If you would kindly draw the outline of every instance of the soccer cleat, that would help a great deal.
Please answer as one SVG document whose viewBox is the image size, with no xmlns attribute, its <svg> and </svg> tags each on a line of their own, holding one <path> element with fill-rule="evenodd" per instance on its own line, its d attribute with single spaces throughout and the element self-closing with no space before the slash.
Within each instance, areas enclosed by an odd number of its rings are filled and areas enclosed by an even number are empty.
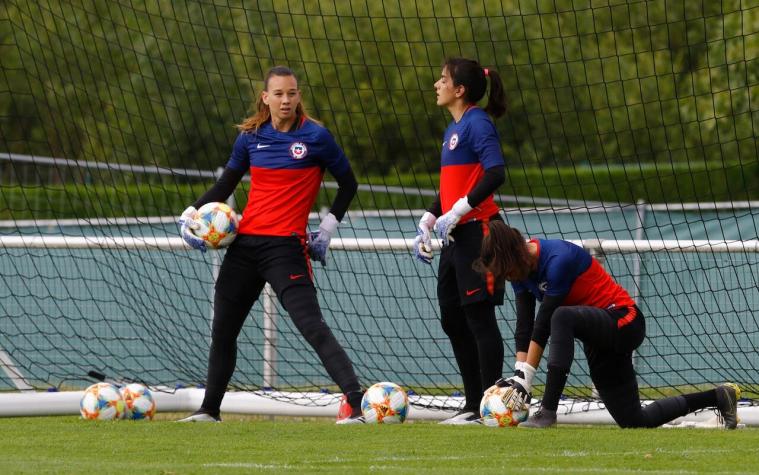
<svg viewBox="0 0 759 475">
<path fill-rule="evenodd" d="M 726 429 L 735 429 L 738 423 L 737 410 L 737 403 L 741 393 L 740 389 L 736 384 L 730 383 L 726 383 L 715 388 L 717 399 L 717 408 L 722 419 Z"/>
<path fill-rule="evenodd" d="M 557 415 L 555 410 L 548 410 L 542 407 L 526 420 L 518 425 L 518 427 L 531 428 L 547 428 L 555 425 L 557 421 Z"/>
<path fill-rule="evenodd" d="M 348 394 L 343 394 L 339 404 L 336 420 L 336 424 L 340 425 L 351 424 L 358 424 L 365 423 L 366 421 L 362 413 L 360 405 L 355 407 L 351 407 Z M 355 393 L 350 393 L 354 398 L 364 393 L 362 392 L 357 392 Z"/>
<path fill-rule="evenodd" d="M 360 414 L 352 415 L 349 417 L 337 420 L 336 423 L 338 425 L 343 425 L 362 424 L 367 423 L 363 415 L 359 413 Z"/>
<path fill-rule="evenodd" d="M 341 397 L 336 418 L 338 422 L 344 419 L 351 417 L 353 411 L 348 401 L 347 395 L 343 394 Z"/>
<path fill-rule="evenodd" d="M 440 422 L 438 424 L 449 425 L 471 425 L 482 424 L 482 420 L 478 411 L 464 409 L 458 412 L 451 417 Z"/>
<path fill-rule="evenodd" d="M 203 410 L 199 410 L 189 416 L 179 420 L 176 422 L 221 422 L 221 418 L 219 416 L 215 416 L 208 413 Z"/>
</svg>

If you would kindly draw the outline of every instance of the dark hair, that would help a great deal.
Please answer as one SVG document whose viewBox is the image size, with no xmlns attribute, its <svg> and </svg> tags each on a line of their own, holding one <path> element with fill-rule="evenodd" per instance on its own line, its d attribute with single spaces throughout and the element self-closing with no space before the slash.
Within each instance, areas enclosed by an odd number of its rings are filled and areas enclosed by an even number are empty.
<svg viewBox="0 0 759 475">
<path fill-rule="evenodd" d="M 476 61 L 464 58 L 456 57 L 446 59 L 444 65 L 452 79 L 454 86 L 464 85 L 466 91 L 464 98 L 467 103 L 475 104 L 484 97 L 487 87 L 487 79 L 489 76 L 491 82 L 488 103 L 484 111 L 496 118 L 500 117 L 506 112 L 506 100 L 503 85 L 499 74 L 492 69 L 485 69 Z"/>
<path fill-rule="evenodd" d="M 531 271 L 534 259 L 530 254 L 527 244 L 520 231 L 507 225 L 502 220 L 490 221 L 488 232 L 483 238 L 480 255 L 473 265 L 474 270 L 481 273 L 492 273 L 497 287 L 503 287 L 505 281 L 515 282 L 526 279 Z"/>
<path fill-rule="evenodd" d="M 270 120 L 271 116 L 269 108 L 263 101 L 262 95 L 259 95 L 256 102 L 256 110 L 254 114 L 246 118 L 241 124 L 237 125 L 238 129 L 243 132 L 255 131 L 263 124 Z M 285 66 L 276 66 L 269 69 L 264 79 L 264 91 L 268 91 L 268 84 L 270 79 L 274 76 L 292 76 L 297 82 L 297 78 L 294 72 L 289 68 Z M 305 118 L 317 122 L 307 114 L 301 100 L 296 107 L 296 118 Z"/>
</svg>

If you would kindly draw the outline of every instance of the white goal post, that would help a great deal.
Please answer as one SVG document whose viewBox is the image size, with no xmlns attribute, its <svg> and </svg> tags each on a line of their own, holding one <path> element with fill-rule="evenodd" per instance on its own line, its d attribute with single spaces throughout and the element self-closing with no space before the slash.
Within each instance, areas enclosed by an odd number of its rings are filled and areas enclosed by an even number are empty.
<svg viewBox="0 0 759 475">
<path fill-rule="evenodd" d="M 180 237 L 27 236 L 12 236 L 0 236 L 0 248 L 49 249 L 121 249 L 190 250 Z M 18 392 L 0 393 L 0 417 L 70 414 L 77 414 L 82 391 L 56 392 L 33 392 L 27 384 L 22 371 L 6 356 L 0 364 L 6 372 L 12 371 Z M 222 408 L 226 412 L 294 416 L 335 416 L 339 399 L 337 394 L 302 393 L 303 400 L 322 399 L 318 405 L 298 405 L 299 394 L 288 393 L 288 403 L 264 391 L 236 392 L 226 394 Z M 722 253 L 734 252 L 759 253 L 759 240 L 739 241 L 709 240 L 633 240 L 587 239 L 571 241 L 598 255 L 609 253 L 630 253 L 663 251 L 689 253 L 695 252 Z M 609 424 L 614 422 L 599 402 L 563 401 L 559 413 L 559 423 Z M 331 249 L 362 252 L 411 250 L 413 239 L 391 238 L 332 239 Z M 160 411 L 192 411 L 198 408 L 204 394 L 202 389 L 179 389 L 170 393 L 158 391 L 156 395 Z M 463 398 L 422 396 L 411 396 L 411 402 L 431 407 L 432 409 L 412 408 L 409 418 L 434 420 L 448 417 L 451 402 Z M 759 425 L 759 407 L 741 406 L 738 411 L 742 424 Z M 264 374 L 271 378 L 277 361 L 265 359 L 276 353 L 270 347 L 263 350 L 264 360 Z M 712 413 L 706 412 L 690 415 L 683 420 L 694 422 L 703 421 Z M 265 319 L 277 318 L 272 305 L 264 300 Z M 276 338 L 272 334 L 265 339 L 264 345 L 276 345 Z M 264 293 L 264 299 L 272 299 L 272 293 Z M 433 246 L 438 250 L 441 242 L 434 241 Z M 272 328 L 272 322 L 265 323 L 265 327 Z M 5 354 L 0 347 L 0 354 Z"/>
</svg>

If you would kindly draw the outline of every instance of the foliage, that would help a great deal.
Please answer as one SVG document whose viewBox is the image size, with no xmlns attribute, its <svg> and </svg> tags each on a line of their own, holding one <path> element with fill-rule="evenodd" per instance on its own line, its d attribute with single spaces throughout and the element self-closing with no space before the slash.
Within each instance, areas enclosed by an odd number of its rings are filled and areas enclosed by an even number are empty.
<svg viewBox="0 0 759 475">
<path fill-rule="evenodd" d="M 117 4 L 104 0 L 30 2 L 13 0 L 0 4 L 0 149 L 10 152 L 86 160 L 211 170 L 224 163 L 240 122 L 262 85 L 263 74 L 271 65 L 287 63 L 299 74 L 307 106 L 334 132 L 360 175 L 385 176 L 412 171 L 424 173 L 437 171 L 440 137 L 450 117 L 435 105 L 433 85 L 445 56 L 473 56 L 502 75 L 510 105 L 507 116 L 497 122 L 508 161 L 522 167 L 541 167 L 652 163 L 755 162 L 759 115 L 759 6 L 737 0 L 641 1 L 536 0 L 508 2 L 493 0 L 439 2 L 434 0 L 373 2 L 312 0 L 303 3 L 272 0 L 257 2 L 151 2 L 140 0 Z"/>
<path fill-rule="evenodd" d="M 507 169 L 507 183 L 499 190 L 502 195 L 539 196 L 561 199 L 634 203 L 641 199 L 650 203 L 692 201 L 759 200 L 759 190 L 748 177 L 759 177 L 759 161 L 748 165 L 732 164 L 716 168 L 695 165 L 683 167 L 663 166 L 642 168 L 605 167 Z M 156 183 L 112 184 L 84 184 L 78 183 L 11 186 L 0 186 L 0 219 L 90 218 L 96 217 L 149 216 L 174 216 L 204 193 L 210 182 L 170 185 Z M 371 191 L 359 191 L 351 205 L 352 209 L 424 209 L 431 204 L 432 198 L 419 193 L 419 189 L 436 190 L 439 178 L 437 174 L 424 175 L 422 180 L 418 174 L 408 173 L 386 177 L 370 176 L 361 178 L 362 185 L 372 185 Z M 314 206 L 316 210 L 330 206 L 335 195 L 334 189 L 322 189 Z M 235 190 L 236 209 L 241 212 L 247 200 L 248 184 L 242 184 Z M 385 192 L 385 187 L 404 187 L 404 194 Z M 516 203 L 501 201 L 503 207 L 512 207 Z"/>
</svg>

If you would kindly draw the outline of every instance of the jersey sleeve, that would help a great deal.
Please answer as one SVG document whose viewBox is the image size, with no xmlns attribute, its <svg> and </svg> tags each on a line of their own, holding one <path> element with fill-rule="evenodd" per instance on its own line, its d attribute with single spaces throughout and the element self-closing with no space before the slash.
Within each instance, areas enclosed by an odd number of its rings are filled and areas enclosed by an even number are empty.
<svg viewBox="0 0 759 475">
<path fill-rule="evenodd" d="M 501 149 L 501 145 L 499 139 L 495 126 L 492 121 L 486 117 L 482 117 L 472 122 L 469 129 L 470 138 L 473 149 L 477 155 L 484 170 L 495 167 L 504 167 L 505 163 Z"/>
<path fill-rule="evenodd" d="M 330 173 L 334 177 L 346 174 L 351 168 L 347 158 L 342 150 L 339 146 L 330 132 L 326 129 L 322 129 L 319 138 L 323 148 L 319 158 L 322 164 Z"/>
<path fill-rule="evenodd" d="M 247 146 L 250 135 L 245 133 L 238 134 L 238 136 L 233 146 L 232 152 L 229 160 L 227 163 L 226 167 L 234 170 L 243 171 L 250 169 L 250 160 Z"/>
</svg>

